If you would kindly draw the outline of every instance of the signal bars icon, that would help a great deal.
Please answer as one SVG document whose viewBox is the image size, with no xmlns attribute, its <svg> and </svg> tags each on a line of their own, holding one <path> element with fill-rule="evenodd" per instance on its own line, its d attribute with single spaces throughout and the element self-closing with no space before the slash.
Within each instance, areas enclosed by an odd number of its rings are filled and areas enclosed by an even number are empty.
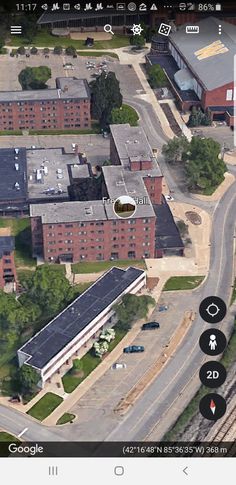
<svg viewBox="0 0 236 485">
<path fill-rule="evenodd" d="M 14 35 L 18 35 L 22 34 L 22 26 L 20 25 L 14 25 L 16 26 L 11 26 L 10 29 L 11 34 Z"/>
</svg>

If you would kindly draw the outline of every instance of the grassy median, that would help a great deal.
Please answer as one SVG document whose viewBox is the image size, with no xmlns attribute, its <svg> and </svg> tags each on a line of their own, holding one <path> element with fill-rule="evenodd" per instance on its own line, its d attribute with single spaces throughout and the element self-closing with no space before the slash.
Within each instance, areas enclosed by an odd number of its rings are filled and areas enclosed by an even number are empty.
<svg viewBox="0 0 236 485">
<path fill-rule="evenodd" d="M 124 268 L 132 266 L 137 267 L 142 269 L 146 269 L 145 261 L 141 260 L 116 260 L 114 261 L 108 261 L 90 262 L 86 262 L 76 263 L 71 265 L 72 271 L 73 273 L 78 274 L 93 273 L 102 272 L 106 271 L 115 266 L 115 267 Z"/>
<path fill-rule="evenodd" d="M 28 409 L 30 410 L 26 413 L 33 417 L 39 420 L 40 421 L 42 421 L 47 417 L 63 402 L 63 398 L 53 393 L 48 392 L 50 393 L 45 394 L 32 408 Z"/>
<path fill-rule="evenodd" d="M 76 416 L 74 414 L 68 413 L 64 413 L 59 419 L 56 424 L 57 425 L 61 425 L 65 424 L 69 422 L 71 423 L 75 418 Z"/>
<path fill-rule="evenodd" d="M 175 277 L 172 277 L 168 279 L 163 289 L 163 291 L 167 291 L 186 290 L 193 289 L 199 286 L 202 281 L 204 280 L 204 276 L 179 276 Z"/>
</svg>

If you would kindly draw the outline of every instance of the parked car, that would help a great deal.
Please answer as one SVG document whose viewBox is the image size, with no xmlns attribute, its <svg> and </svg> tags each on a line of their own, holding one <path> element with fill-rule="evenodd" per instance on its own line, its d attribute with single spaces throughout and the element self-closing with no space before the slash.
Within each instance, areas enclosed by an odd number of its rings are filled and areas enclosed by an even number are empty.
<svg viewBox="0 0 236 485">
<path fill-rule="evenodd" d="M 166 305 L 160 305 L 158 309 L 159 312 L 163 312 L 168 310 L 168 306 Z"/>
<path fill-rule="evenodd" d="M 137 346 L 133 345 L 134 346 L 129 346 L 123 349 L 123 352 L 126 353 L 134 353 L 143 352 L 144 350 L 144 346 L 139 346 L 141 345 Z"/>
<path fill-rule="evenodd" d="M 154 322 L 149 322 L 142 325 L 142 330 L 156 329 L 160 328 L 160 324 L 158 322 L 152 321 Z"/>
<path fill-rule="evenodd" d="M 165 195 L 165 199 L 168 201 L 174 201 L 174 198 L 170 195 Z"/>
<path fill-rule="evenodd" d="M 123 369 L 127 367 L 128 366 L 124 363 L 114 363 L 111 368 L 113 370 L 119 369 Z"/>
</svg>

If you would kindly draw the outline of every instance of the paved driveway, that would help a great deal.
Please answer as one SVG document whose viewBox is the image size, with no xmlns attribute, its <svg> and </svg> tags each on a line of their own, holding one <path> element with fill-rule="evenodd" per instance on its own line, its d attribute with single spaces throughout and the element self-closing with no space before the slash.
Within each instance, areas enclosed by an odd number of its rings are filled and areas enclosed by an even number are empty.
<svg viewBox="0 0 236 485">
<path fill-rule="evenodd" d="M 182 320 L 184 303 L 188 297 L 189 305 L 193 298 L 190 293 L 182 292 L 178 294 L 178 306 L 172 302 L 176 300 L 176 295 L 171 292 L 166 292 L 162 294 L 160 302 L 166 303 L 169 307 L 168 312 L 160 313 L 156 308 L 153 313 L 151 319 L 160 322 L 160 329 L 151 331 L 140 331 L 134 342 L 135 345 L 144 345 L 146 351 L 141 354 L 122 354 L 117 361 L 126 363 L 127 368 L 120 370 L 113 370 L 109 369 L 78 402 L 69 412 L 77 414 L 77 420 L 74 425 L 76 435 L 81 440 L 96 439 L 102 441 L 113 428 L 113 426 L 118 424 L 121 418 L 113 413 L 113 409 L 118 403 L 138 381 L 163 351 L 170 338 Z M 107 417 L 101 423 L 101 416 Z"/>
</svg>

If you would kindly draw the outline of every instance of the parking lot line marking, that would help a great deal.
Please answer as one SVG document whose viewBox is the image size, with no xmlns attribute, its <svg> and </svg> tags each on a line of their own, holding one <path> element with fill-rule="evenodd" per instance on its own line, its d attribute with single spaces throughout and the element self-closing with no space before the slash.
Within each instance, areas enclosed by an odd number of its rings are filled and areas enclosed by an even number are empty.
<svg viewBox="0 0 236 485">
<path fill-rule="evenodd" d="M 26 428 L 16 436 L 19 438 L 22 437 L 24 433 L 29 429 L 27 428 Z"/>
</svg>

